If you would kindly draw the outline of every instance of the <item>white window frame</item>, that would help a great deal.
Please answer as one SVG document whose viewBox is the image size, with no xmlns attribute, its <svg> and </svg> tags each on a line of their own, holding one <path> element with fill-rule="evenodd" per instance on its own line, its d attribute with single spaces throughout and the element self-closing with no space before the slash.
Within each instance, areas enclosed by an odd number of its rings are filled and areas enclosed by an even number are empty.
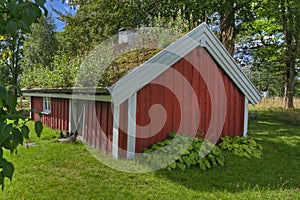
<svg viewBox="0 0 300 200">
<path fill-rule="evenodd" d="M 50 114 L 51 112 L 51 98 L 49 97 L 43 97 L 43 109 L 42 114 Z"/>
</svg>

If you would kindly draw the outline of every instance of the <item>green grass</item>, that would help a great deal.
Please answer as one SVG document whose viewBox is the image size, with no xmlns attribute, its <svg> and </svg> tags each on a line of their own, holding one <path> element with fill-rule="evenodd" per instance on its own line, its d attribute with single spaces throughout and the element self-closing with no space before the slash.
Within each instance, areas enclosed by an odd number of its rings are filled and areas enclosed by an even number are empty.
<svg viewBox="0 0 300 200">
<path fill-rule="evenodd" d="M 290 123 L 291 114 L 296 118 L 300 115 L 300 110 L 286 111 L 275 109 L 252 108 L 251 112 L 258 114 L 258 118 L 249 122 L 249 134 L 257 139 L 258 143 L 262 145 L 264 155 L 262 159 L 251 159 L 241 158 L 225 152 L 226 163 L 224 167 L 218 167 L 206 172 L 196 168 L 189 169 L 185 173 L 180 170 L 171 171 L 163 170 L 142 174 L 125 173 L 114 170 L 104 165 L 92 156 L 81 142 L 62 144 L 56 142 L 58 132 L 47 129 L 42 133 L 42 137 L 38 140 L 32 133 L 31 137 L 37 144 L 29 148 L 19 147 L 17 155 L 12 155 L 7 152 L 5 154 L 6 158 L 15 164 L 15 172 L 13 181 L 6 180 L 5 189 L 2 193 L 2 199 L 131 199 L 254 199 L 300 199 L 300 193 L 297 189 L 300 185 L 300 120 Z"/>
</svg>

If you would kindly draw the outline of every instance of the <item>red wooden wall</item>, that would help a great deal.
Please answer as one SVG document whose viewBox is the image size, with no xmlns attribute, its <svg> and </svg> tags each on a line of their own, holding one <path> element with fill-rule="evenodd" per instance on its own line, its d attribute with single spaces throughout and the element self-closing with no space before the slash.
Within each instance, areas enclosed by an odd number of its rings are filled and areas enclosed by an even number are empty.
<svg viewBox="0 0 300 200">
<path fill-rule="evenodd" d="M 69 99 L 51 98 L 51 113 L 49 114 L 43 114 L 41 119 L 42 123 L 47 125 L 52 128 L 55 129 L 66 131 L 69 129 Z M 43 98 L 39 97 L 31 97 L 31 109 L 34 109 L 40 112 L 44 111 L 43 110 Z M 33 114 L 32 115 L 32 119 L 35 120 L 40 120 L 39 114 L 35 113 Z"/>
<path fill-rule="evenodd" d="M 111 107 L 111 103 L 107 102 L 91 101 L 85 101 L 85 111 L 84 128 L 84 132 L 83 137 L 86 143 L 104 152 L 112 152 L 113 118 L 113 108 Z"/>
<path fill-rule="evenodd" d="M 155 80 L 137 92 L 137 127 L 136 150 L 137 154 L 154 143 L 165 139 L 171 131 L 193 135 L 191 125 L 196 125 L 197 129 L 197 133 L 207 132 L 211 122 L 212 108 L 212 102 L 211 95 L 205 80 L 215 81 L 215 77 L 208 77 L 213 65 L 217 67 L 223 82 L 225 88 L 226 100 L 222 100 L 226 109 L 225 120 L 221 136 L 229 135 L 230 137 L 238 135 L 242 137 L 244 125 L 244 96 L 230 79 L 223 71 L 204 48 L 200 47 L 190 53 L 184 58 L 179 61 L 156 79 L 166 80 L 174 87 L 179 89 L 179 99 L 167 87 L 157 84 Z M 155 135 L 153 135 L 157 128 L 156 126 L 161 122 L 154 120 L 150 123 L 149 110 L 154 104 L 159 104 L 163 106 L 166 111 L 166 121 Z M 190 96 L 186 95 L 183 91 L 186 89 L 181 81 L 169 76 L 168 70 L 175 70 L 181 74 L 189 83 L 193 89 L 198 102 L 193 105 L 198 106 L 200 113 L 196 112 L 197 108 L 192 107 L 193 103 Z M 182 115 L 179 102 L 183 102 L 183 105 L 187 107 L 188 112 Z M 193 59 L 193 63 L 198 62 L 201 68 L 201 73 L 189 62 Z M 146 129 L 142 127 L 149 125 L 150 128 Z M 180 121 L 182 123 L 181 130 L 179 128 Z M 215 92 L 221 92 L 216 89 Z M 180 118 L 183 116 L 184 120 Z"/>
</svg>

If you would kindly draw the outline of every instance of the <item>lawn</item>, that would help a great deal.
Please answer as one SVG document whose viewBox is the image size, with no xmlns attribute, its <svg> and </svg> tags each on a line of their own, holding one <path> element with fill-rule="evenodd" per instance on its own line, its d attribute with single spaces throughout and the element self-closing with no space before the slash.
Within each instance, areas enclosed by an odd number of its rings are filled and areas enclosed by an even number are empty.
<svg viewBox="0 0 300 200">
<path fill-rule="evenodd" d="M 15 164 L 15 172 L 13 181 L 6 180 L 5 188 L 2 194 L 2 199 L 131 199 L 252 199 L 300 199 L 300 144 L 300 109 L 285 111 L 279 108 L 259 106 L 249 110 L 258 115 L 257 120 L 251 120 L 249 126 L 249 135 L 255 138 L 263 147 L 263 159 L 251 159 L 241 158 L 225 152 L 226 163 L 224 167 L 219 167 L 204 172 L 197 168 L 193 168 L 183 172 L 179 170 L 170 171 L 164 170 L 142 174 L 125 173 L 114 170 L 104 165 L 92 156 L 83 144 L 79 142 L 66 144 L 56 143 L 58 132 L 48 129 L 43 132 L 39 140 L 31 133 L 31 137 L 37 145 L 27 148 L 19 146 L 17 155 L 12 155 L 6 152 L 4 156 Z"/>
</svg>

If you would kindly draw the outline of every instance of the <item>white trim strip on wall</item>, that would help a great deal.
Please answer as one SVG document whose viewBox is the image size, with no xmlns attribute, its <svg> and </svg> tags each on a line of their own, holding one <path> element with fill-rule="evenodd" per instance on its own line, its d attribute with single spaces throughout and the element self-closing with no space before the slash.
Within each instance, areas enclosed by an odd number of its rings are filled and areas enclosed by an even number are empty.
<svg viewBox="0 0 300 200">
<path fill-rule="evenodd" d="M 120 106 L 114 106 L 113 117 L 113 131 L 112 148 L 112 152 L 113 158 L 118 159 L 118 146 L 119 130 L 119 120 Z"/>
<path fill-rule="evenodd" d="M 70 134 L 72 131 L 72 123 L 71 123 L 73 115 L 72 117 L 72 108 L 73 100 L 71 99 L 69 99 L 69 119 L 68 126 L 69 126 L 68 129 Z"/>
<path fill-rule="evenodd" d="M 243 136 L 246 137 L 248 136 L 248 115 L 249 109 L 248 111 L 249 101 L 247 97 L 245 97 L 244 113 L 244 131 Z"/>
<path fill-rule="evenodd" d="M 109 95 L 90 95 L 72 94 L 67 94 L 49 93 L 23 93 L 24 96 L 27 96 L 32 97 L 30 96 L 37 97 L 42 97 L 59 98 L 71 99 L 86 100 L 99 101 L 108 102 L 112 102 L 112 97 Z"/>
<path fill-rule="evenodd" d="M 85 131 L 85 124 L 86 110 L 86 104 L 84 103 L 83 107 L 82 110 L 83 108 L 82 121 L 82 136 L 84 139 Z"/>
<path fill-rule="evenodd" d="M 30 95 L 29 99 L 29 103 L 30 109 L 34 109 L 32 107 L 32 97 Z M 30 111 L 30 119 L 32 119 L 33 115 L 32 111 L 31 113 Z"/>
<path fill-rule="evenodd" d="M 127 142 L 127 159 L 132 159 L 135 157 L 136 141 L 136 113 L 137 97 L 137 93 L 135 93 L 129 98 L 128 105 L 128 134 L 127 132 L 128 137 Z"/>
</svg>

